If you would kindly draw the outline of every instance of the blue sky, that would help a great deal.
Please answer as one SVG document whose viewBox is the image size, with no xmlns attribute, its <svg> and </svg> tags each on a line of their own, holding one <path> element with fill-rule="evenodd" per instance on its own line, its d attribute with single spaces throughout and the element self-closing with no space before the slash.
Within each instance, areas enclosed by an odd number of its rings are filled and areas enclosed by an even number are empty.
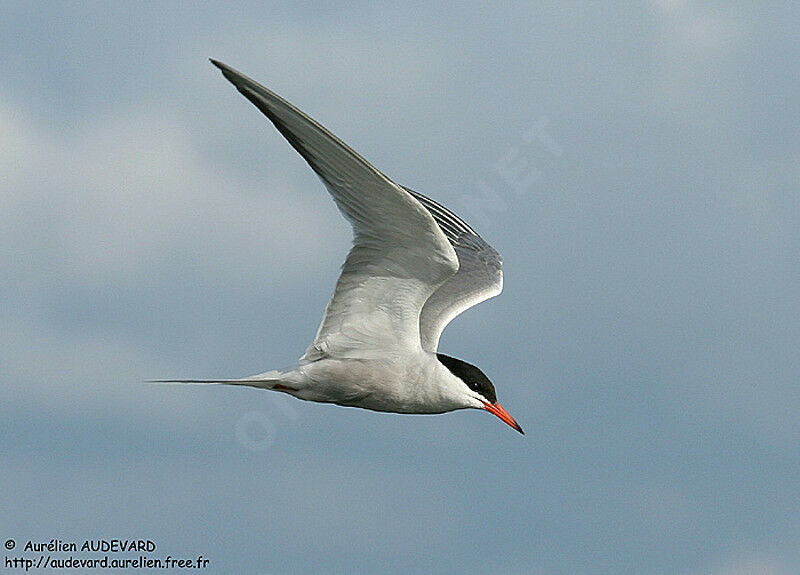
<svg viewBox="0 0 800 575">
<path fill-rule="evenodd" d="M 149 537 L 160 546 L 154 556 L 209 557 L 209 573 L 460 572 L 482 574 L 791 574 L 800 570 L 800 361 L 800 160 L 799 9 L 786 3 L 659 1 L 634 3 L 546 2 L 525 7 L 509 4 L 326 4 L 60 3 L 3 2 L 0 11 L 0 406 L 0 538 L 18 540 Z M 485 413 L 461 412 L 436 417 L 388 415 L 314 404 L 250 389 L 159 387 L 140 383 L 157 377 L 238 377 L 293 363 L 312 338 L 349 245 L 349 230 L 313 173 L 277 132 L 206 60 L 218 58 L 267 85 L 318 119 L 396 181 L 431 196 L 466 217 L 505 257 L 505 292 L 453 321 L 439 349 L 481 366 L 528 435 L 520 436 Z"/>
</svg>

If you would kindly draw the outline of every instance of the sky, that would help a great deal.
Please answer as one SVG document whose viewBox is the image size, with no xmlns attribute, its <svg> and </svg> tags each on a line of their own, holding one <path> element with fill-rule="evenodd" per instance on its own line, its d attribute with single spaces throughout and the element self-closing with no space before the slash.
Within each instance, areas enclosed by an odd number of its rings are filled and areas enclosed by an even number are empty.
<svg viewBox="0 0 800 575">
<path fill-rule="evenodd" d="M 148 539 L 158 547 L 146 557 L 208 558 L 206 573 L 371 573 L 784 575 L 800 572 L 800 199 L 800 73 L 800 11 L 795 4 L 656 0 L 648 2 L 424 3 L 107 3 L 3 2 L 0 6 L 0 506 L 0 540 L 15 542 L 4 558 L 39 556 L 22 550 L 28 540 Z M 210 66 L 210 57 L 227 63 L 271 88 L 320 121 L 395 181 L 424 193 L 458 213 L 504 256 L 505 293 L 457 317 L 444 334 L 439 351 L 476 363 L 494 381 L 501 402 L 528 432 L 524 438 L 488 414 L 471 410 L 436 416 L 382 414 L 305 402 L 255 389 L 150 385 L 147 378 L 240 377 L 293 364 L 312 339 L 348 248 L 351 232 L 314 174 L 268 121 Z"/>
</svg>

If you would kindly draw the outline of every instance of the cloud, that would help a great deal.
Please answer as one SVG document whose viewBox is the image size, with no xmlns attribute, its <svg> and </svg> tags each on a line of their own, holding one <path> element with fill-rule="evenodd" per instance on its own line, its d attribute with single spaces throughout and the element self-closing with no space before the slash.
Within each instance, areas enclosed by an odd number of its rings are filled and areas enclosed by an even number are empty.
<svg viewBox="0 0 800 575">
<path fill-rule="evenodd" d="M 690 573 L 714 575 L 790 575 L 796 572 L 796 565 L 789 561 L 789 554 L 767 549 L 755 549 L 750 551 L 740 550 L 730 554 L 714 565 Z"/>
<path fill-rule="evenodd" d="M 245 257 L 260 253 L 268 254 L 278 266 L 291 261 L 293 249 L 323 259 L 326 233 L 331 227 L 323 221 L 313 221 L 319 212 L 304 202 L 306 194 L 293 194 L 292 185 L 276 173 L 270 181 L 257 183 L 265 192 L 258 195 L 243 195 L 240 191 L 256 184 L 214 170 L 198 152 L 186 127 L 174 119 L 135 109 L 121 109 L 112 116 L 97 118 L 64 134 L 38 134 L 31 126 L 12 121 L 22 115 L 4 113 L 9 138 L 22 143 L 2 156 L 3 165 L 13 166 L 7 173 L 9 184 L 3 193 L 5 233 L 11 233 L 11 240 L 23 251 L 32 231 L 56 252 L 48 263 L 60 266 L 60 272 L 90 280 L 104 278 L 118 282 L 149 278 L 171 251 L 191 251 L 195 246 L 211 250 L 203 263 L 222 272 L 227 266 L 244 264 Z M 288 225 L 298 222 L 302 225 L 299 234 Z"/>
<path fill-rule="evenodd" d="M 238 297 L 263 297 L 263 290 L 279 282 L 283 291 L 307 280 L 309 269 L 334 267 L 344 255 L 348 228 L 330 205 L 321 184 L 314 194 L 299 191 L 297 182 L 282 176 L 278 168 L 255 180 L 232 173 L 202 154 L 184 117 L 169 117 L 147 109 L 124 107 L 63 130 L 45 127 L 25 109 L 0 99 L 0 165 L 5 183 L 0 189 L 0 250 L 3 338 L 12 352 L 1 368 L 10 383 L 1 390 L 5 397 L 34 398 L 42 404 L 57 407 L 88 381 L 97 388 L 80 402 L 70 402 L 70 408 L 79 409 L 112 400 L 119 390 L 106 384 L 108 377 L 137 381 L 158 372 L 153 356 L 127 328 L 107 330 L 108 324 L 120 323 L 114 313 L 134 319 L 144 300 L 161 299 L 170 306 L 188 281 L 218 290 L 230 282 L 249 286 L 238 290 Z"/>
<path fill-rule="evenodd" d="M 659 34 L 656 53 L 657 57 L 653 87 L 653 94 L 659 104 L 679 113 L 689 113 L 694 121 L 703 122 L 705 118 L 712 118 L 716 121 L 731 111 L 732 102 L 727 101 L 726 94 L 717 94 L 721 86 L 727 84 L 728 74 L 732 72 L 736 58 L 736 52 L 748 38 L 749 24 L 744 13 L 731 10 L 725 11 L 688 2 L 655 2 L 658 14 Z M 724 106 L 722 113 L 714 107 Z"/>
</svg>

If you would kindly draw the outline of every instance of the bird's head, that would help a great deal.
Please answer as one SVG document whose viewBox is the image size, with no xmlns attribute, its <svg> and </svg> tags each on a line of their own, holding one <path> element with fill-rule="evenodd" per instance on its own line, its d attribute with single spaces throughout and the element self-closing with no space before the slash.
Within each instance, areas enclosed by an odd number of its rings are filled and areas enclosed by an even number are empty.
<svg viewBox="0 0 800 575">
<path fill-rule="evenodd" d="M 459 359 L 437 353 L 437 357 L 444 366 L 467 387 L 468 406 L 488 411 L 519 432 L 524 435 L 524 431 L 511 415 L 498 403 L 494 386 L 485 374 L 477 367 Z"/>
</svg>

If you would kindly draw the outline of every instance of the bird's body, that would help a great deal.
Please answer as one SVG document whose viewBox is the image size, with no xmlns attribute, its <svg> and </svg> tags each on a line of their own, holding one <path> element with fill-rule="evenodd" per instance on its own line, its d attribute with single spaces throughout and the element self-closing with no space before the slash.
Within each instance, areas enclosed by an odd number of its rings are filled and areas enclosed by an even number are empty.
<svg viewBox="0 0 800 575">
<path fill-rule="evenodd" d="M 282 370 L 270 372 L 230 382 L 285 392 L 301 399 L 385 412 L 431 414 L 448 412 L 464 407 L 460 392 L 462 384 L 434 355 L 420 349 L 403 351 L 397 350 L 371 357 L 325 357 L 312 361 L 301 361 L 298 365 Z"/>
<path fill-rule="evenodd" d="M 436 352 L 442 329 L 462 311 L 502 291 L 502 263 L 498 254 L 468 225 L 448 209 L 414 191 L 395 184 L 317 122 L 269 90 L 222 63 L 211 60 L 237 89 L 263 112 L 320 177 L 354 231 L 353 246 L 345 261 L 333 296 L 326 309 L 315 339 L 295 366 L 239 379 L 209 380 L 162 380 L 174 382 L 244 385 L 287 393 L 301 399 L 394 413 L 439 413 L 468 408 L 486 409 L 522 433 L 522 429 L 497 401 L 493 385 L 477 367 Z"/>
</svg>

